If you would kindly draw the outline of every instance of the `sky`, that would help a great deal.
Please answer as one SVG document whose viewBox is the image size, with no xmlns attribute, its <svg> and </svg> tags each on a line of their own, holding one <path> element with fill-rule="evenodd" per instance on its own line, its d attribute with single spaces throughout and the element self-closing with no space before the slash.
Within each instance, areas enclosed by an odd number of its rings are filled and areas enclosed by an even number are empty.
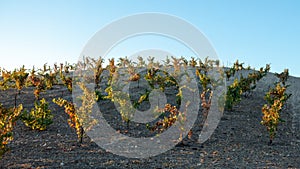
<svg viewBox="0 0 300 169">
<path fill-rule="evenodd" d="M 178 17 L 193 25 L 205 35 L 214 48 L 220 60 L 225 66 L 229 66 L 237 59 L 252 67 L 259 68 L 270 62 L 272 72 L 282 72 L 285 67 L 289 69 L 291 75 L 300 77 L 300 71 L 298 67 L 300 48 L 300 1 L 294 0 L 281 1 L 277 0 L 213 0 L 209 1 L 193 0 L 188 1 L 170 0 L 159 1 L 155 0 L 148 1 L 142 0 L 120 1 L 114 0 L 107 1 L 51 0 L 0 0 L 0 68 L 12 69 L 24 65 L 30 69 L 34 64 L 39 67 L 45 63 L 51 64 L 65 62 L 76 63 L 83 49 L 89 40 L 101 29 L 112 22 L 130 15 L 151 12 L 167 14 Z M 119 44 L 110 54 L 124 56 L 132 54 L 138 50 L 158 48 L 180 55 L 188 55 L 187 49 L 174 47 L 179 42 L 163 37 L 146 35 L 148 36 L 132 38 Z"/>
</svg>

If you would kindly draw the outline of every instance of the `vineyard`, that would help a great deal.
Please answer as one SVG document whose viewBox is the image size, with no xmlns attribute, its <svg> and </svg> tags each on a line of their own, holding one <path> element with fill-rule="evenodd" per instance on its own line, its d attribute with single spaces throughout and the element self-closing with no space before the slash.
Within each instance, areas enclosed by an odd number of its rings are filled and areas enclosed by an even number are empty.
<svg viewBox="0 0 300 169">
<path fill-rule="evenodd" d="M 183 57 L 179 58 L 171 57 L 162 62 L 157 62 L 154 57 L 143 58 L 139 57 L 138 62 L 134 62 L 125 57 L 117 60 L 113 58 L 108 60 L 108 64 L 104 65 L 104 58 L 95 59 L 86 57 L 76 64 L 68 63 L 50 66 L 45 64 L 41 69 L 28 69 L 23 66 L 12 71 L 1 69 L 0 86 L 1 93 L 0 104 L 0 145 L 1 165 L 6 168 L 71 167 L 87 167 L 94 166 L 123 168 L 145 166 L 153 169 L 152 163 L 156 163 L 153 168 L 164 168 L 187 165 L 188 160 L 192 160 L 189 168 L 206 167 L 231 167 L 242 160 L 246 163 L 252 163 L 254 167 L 295 167 L 299 166 L 298 144 L 290 146 L 294 139 L 288 103 L 293 93 L 287 90 L 294 85 L 289 83 L 289 72 L 287 68 L 281 73 L 270 74 L 271 68 L 269 64 L 257 70 L 250 67 L 244 67 L 238 60 L 229 68 L 223 67 L 218 60 L 203 59 L 203 60 L 192 58 L 188 60 Z M 148 159 L 128 159 L 114 155 L 98 147 L 87 135 L 99 123 L 93 112 L 94 105 L 98 105 L 104 117 L 117 132 L 132 137 L 148 137 L 162 134 L 171 127 L 176 125 L 179 129 L 178 145 L 173 149 L 159 156 L 164 156 L 165 160 L 158 157 L 152 157 Z M 210 139 L 202 144 L 197 143 L 198 135 L 204 127 L 212 106 L 216 106 L 224 112 L 218 127 Z M 193 97 L 198 96 L 200 109 L 196 120 L 191 130 L 186 131 L 186 126 L 191 100 L 186 100 L 185 93 L 190 93 Z M 157 102 L 156 107 L 153 111 L 155 119 L 146 123 L 138 123 L 133 120 L 135 110 L 146 111 L 152 102 Z M 263 91 L 257 89 L 259 85 L 268 76 L 273 76 L 276 80 L 264 87 Z M 165 102 L 161 100 L 154 100 L 151 94 L 153 90 L 166 94 Z M 186 77 L 187 84 L 191 83 L 194 76 L 198 89 L 192 88 L 187 85 L 182 85 L 182 77 Z M 218 97 L 217 105 L 212 105 L 212 100 L 220 87 L 226 88 Z M 248 152 L 248 156 L 238 159 L 234 151 L 242 149 Z M 284 159 L 290 159 L 289 154 L 294 159 L 282 164 L 271 156 Z M 29 152 L 36 153 L 41 152 L 40 159 L 30 158 Z M 13 157 L 21 148 L 29 153 Z M 121 88 L 128 84 L 130 93 L 123 92 Z M 51 158 L 50 152 L 56 153 L 57 157 Z M 249 143 L 252 148 L 245 148 Z M 279 157 L 280 152 L 285 155 Z M 165 103 L 160 108 L 160 103 Z M 288 148 L 287 152 L 281 151 Z"/>
</svg>

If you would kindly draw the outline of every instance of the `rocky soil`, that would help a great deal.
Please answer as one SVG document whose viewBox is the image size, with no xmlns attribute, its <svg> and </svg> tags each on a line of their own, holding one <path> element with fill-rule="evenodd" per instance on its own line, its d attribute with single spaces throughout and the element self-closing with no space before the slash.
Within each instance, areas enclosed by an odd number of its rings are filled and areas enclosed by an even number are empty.
<svg viewBox="0 0 300 169">
<path fill-rule="evenodd" d="M 65 99 L 72 100 L 72 96 L 63 86 L 56 86 L 42 95 L 50 104 L 51 109 L 54 116 L 53 122 L 46 131 L 35 131 L 28 128 L 19 120 L 14 131 L 14 139 L 8 146 L 10 150 L 5 153 L 0 161 L 0 168 L 300 168 L 300 145 L 297 125 L 295 121 L 297 110 L 297 97 L 295 96 L 289 101 L 282 114 L 282 119 L 286 121 L 280 124 L 278 133 L 272 145 L 268 145 L 269 137 L 265 127 L 260 124 L 262 114 L 261 108 L 265 102 L 263 98 L 264 93 L 267 89 L 267 84 L 271 84 L 272 80 L 265 78 L 252 93 L 246 97 L 230 111 L 225 111 L 217 128 L 209 139 L 202 144 L 197 142 L 197 136 L 201 130 L 198 118 L 192 130 L 194 134 L 192 139 L 184 138 L 184 140 L 172 149 L 162 154 L 144 159 L 133 159 L 119 156 L 106 151 L 91 140 L 89 137 L 85 136 L 81 145 L 77 141 L 77 136 L 75 130 L 69 127 L 67 123 L 68 116 L 63 109 L 51 102 L 52 98 L 63 96 Z M 112 111 L 107 117 L 111 117 L 111 125 L 121 132 L 133 133 L 137 133 L 140 129 L 131 124 L 129 127 L 121 122 L 118 113 Z M 32 88 L 27 88 L 22 91 L 18 98 L 18 103 L 22 103 L 28 109 L 32 106 L 34 99 L 32 92 Z M 0 91 L 0 102 L 7 106 L 13 105 L 13 90 Z M 291 78 L 290 83 L 295 86 L 300 85 L 298 78 Z M 298 88 L 293 88 L 295 93 Z"/>
</svg>

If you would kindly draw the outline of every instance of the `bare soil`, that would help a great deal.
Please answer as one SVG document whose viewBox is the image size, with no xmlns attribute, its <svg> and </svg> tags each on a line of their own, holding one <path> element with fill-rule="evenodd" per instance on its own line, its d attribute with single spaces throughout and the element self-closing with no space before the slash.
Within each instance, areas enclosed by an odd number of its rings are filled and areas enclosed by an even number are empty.
<svg viewBox="0 0 300 169">
<path fill-rule="evenodd" d="M 293 130 L 292 123 L 293 115 L 290 110 L 290 106 L 288 104 L 282 114 L 282 118 L 286 121 L 280 124 L 278 133 L 274 140 L 272 145 L 268 145 L 269 140 L 268 133 L 265 127 L 260 124 L 261 118 L 261 108 L 265 102 L 263 99 L 263 91 L 256 90 L 246 97 L 230 111 L 225 111 L 217 128 L 211 137 L 203 144 L 197 143 L 197 136 L 201 129 L 197 123 L 193 129 L 194 134 L 192 139 L 185 138 L 182 142 L 172 149 L 164 153 L 157 156 L 144 159 L 130 159 L 118 156 L 108 152 L 100 147 L 85 136 L 81 145 L 77 141 L 76 131 L 67 124 L 68 116 L 63 109 L 52 103 L 52 98 L 61 97 L 72 101 L 71 93 L 61 86 L 55 86 L 54 89 L 48 91 L 40 96 L 46 98 L 54 115 L 53 123 L 44 131 L 38 131 L 32 130 L 24 125 L 21 121 L 18 121 L 14 131 L 14 139 L 8 146 L 10 150 L 5 153 L 0 162 L 0 168 L 300 168 L 300 144 L 295 137 Z M 33 106 L 34 98 L 32 92 L 32 88 L 25 88 L 18 97 L 18 103 L 21 103 L 28 109 Z M 0 91 L 0 102 L 6 106 L 12 106 L 14 101 L 14 90 Z M 126 126 L 119 125 L 119 130 L 125 130 Z M 134 133 L 134 128 L 129 128 L 129 132 Z M 117 122 L 114 126 L 118 127 Z"/>
</svg>

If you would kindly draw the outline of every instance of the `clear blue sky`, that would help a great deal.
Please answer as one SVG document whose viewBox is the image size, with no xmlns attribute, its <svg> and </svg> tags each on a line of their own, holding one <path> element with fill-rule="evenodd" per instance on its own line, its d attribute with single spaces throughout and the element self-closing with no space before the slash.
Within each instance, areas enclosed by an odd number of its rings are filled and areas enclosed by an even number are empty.
<svg viewBox="0 0 300 169">
<path fill-rule="evenodd" d="M 87 42 L 96 32 L 109 23 L 125 16 L 146 12 L 160 12 L 177 16 L 192 24 L 205 34 L 216 50 L 219 57 L 224 64 L 231 63 L 238 59 L 248 64 L 257 68 L 263 66 L 267 63 L 271 63 L 271 72 L 280 72 L 285 68 L 289 68 L 292 75 L 300 77 L 300 68 L 297 66 L 300 62 L 299 54 L 300 50 L 300 1 L 294 0 L 281 1 L 277 0 L 253 0 L 243 1 L 239 0 L 185 1 L 166 0 L 162 1 L 154 0 L 149 1 L 141 0 L 121 1 L 123 0 L 97 1 L 55 0 L 44 1 L 36 0 L 10 0 L 4 1 L 0 0 L 0 67 L 2 67 L 10 69 L 24 64 L 28 67 L 34 65 L 41 65 L 46 62 L 52 64 L 55 62 L 77 62 L 79 56 L 84 46 Z"/>
</svg>

